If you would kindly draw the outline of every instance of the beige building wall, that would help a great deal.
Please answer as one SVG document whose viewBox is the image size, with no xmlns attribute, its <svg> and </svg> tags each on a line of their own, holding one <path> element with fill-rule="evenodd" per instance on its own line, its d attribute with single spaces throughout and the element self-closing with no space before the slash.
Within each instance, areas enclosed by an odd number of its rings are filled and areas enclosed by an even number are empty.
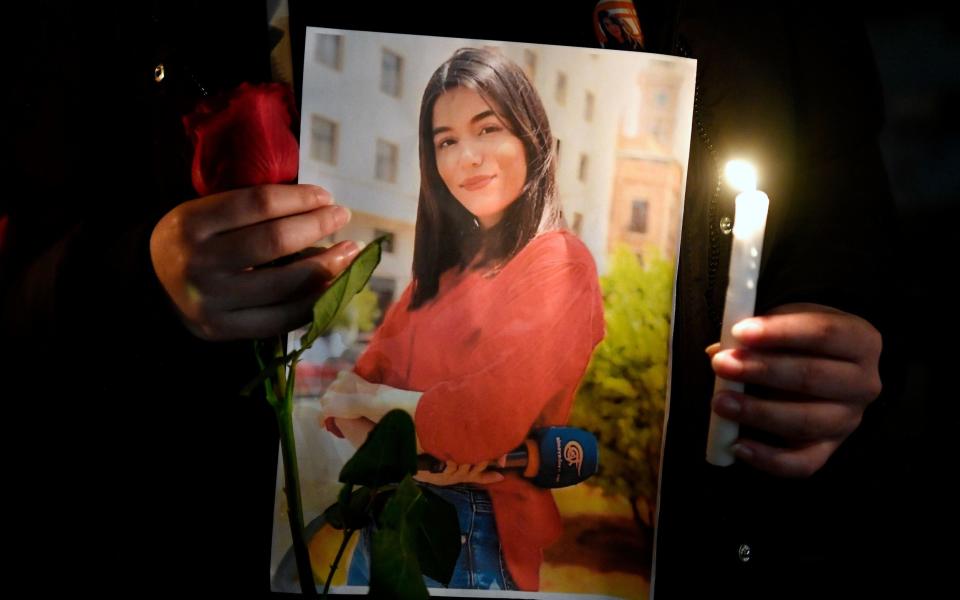
<svg viewBox="0 0 960 600">
<path fill-rule="evenodd" d="M 653 246 L 667 259 L 675 261 L 678 244 L 679 226 L 684 186 L 682 165 L 675 159 L 680 114 L 685 114 L 678 99 L 688 84 L 681 73 L 668 64 L 659 65 L 655 61 L 649 69 L 639 73 L 635 81 L 636 109 L 624 116 L 617 145 L 616 165 L 613 185 L 607 250 L 612 251 L 618 244 L 626 244 L 641 258 Z"/>
<path fill-rule="evenodd" d="M 608 243 L 608 251 L 612 252 L 617 245 L 626 244 L 638 255 L 643 256 L 650 247 L 656 247 L 665 258 L 674 260 L 678 241 L 676 224 L 679 218 L 680 197 L 682 173 L 680 165 L 673 161 L 667 162 L 645 158 L 631 157 L 629 152 L 625 152 L 618 158 L 614 186 Z M 634 219 L 634 205 L 638 202 L 646 202 L 646 217 L 643 230 L 636 230 Z"/>
</svg>

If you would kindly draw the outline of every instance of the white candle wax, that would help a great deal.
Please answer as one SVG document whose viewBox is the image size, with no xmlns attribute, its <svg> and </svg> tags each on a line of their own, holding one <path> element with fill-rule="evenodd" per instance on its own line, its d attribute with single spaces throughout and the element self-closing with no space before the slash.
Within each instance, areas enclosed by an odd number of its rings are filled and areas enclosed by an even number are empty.
<svg viewBox="0 0 960 600">
<path fill-rule="evenodd" d="M 728 349 L 738 347 L 732 335 L 732 327 L 740 321 L 754 315 L 757 283 L 769 200 L 765 193 L 755 190 L 742 191 L 736 198 L 734 236 L 729 268 L 729 276 L 721 332 L 721 349 Z M 709 463 L 719 466 L 730 466 L 735 460 L 731 447 L 739 434 L 739 423 L 723 418 L 711 411 L 706 457 Z M 722 391 L 744 392 L 743 383 L 730 381 L 717 377 L 715 381 L 714 396 Z"/>
</svg>

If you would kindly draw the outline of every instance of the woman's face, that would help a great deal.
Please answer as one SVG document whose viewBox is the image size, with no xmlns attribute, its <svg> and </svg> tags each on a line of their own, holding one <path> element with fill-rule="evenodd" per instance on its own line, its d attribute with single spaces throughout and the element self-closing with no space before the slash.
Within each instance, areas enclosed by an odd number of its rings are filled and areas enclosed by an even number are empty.
<svg viewBox="0 0 960 600">
<path fill-rule="evenodd" d="M 437 166 L 441 178 L 453 196 L 476 217 L 483 229 L 489 229 L 499 222 L 507 208 L 519 197 L 527 177 L 527 162 L 523 143 L 505 125 L 483 98 L 470 88 L 457 87 L 441 95 L 434 105 L 432 127 Z"/>
</svg>

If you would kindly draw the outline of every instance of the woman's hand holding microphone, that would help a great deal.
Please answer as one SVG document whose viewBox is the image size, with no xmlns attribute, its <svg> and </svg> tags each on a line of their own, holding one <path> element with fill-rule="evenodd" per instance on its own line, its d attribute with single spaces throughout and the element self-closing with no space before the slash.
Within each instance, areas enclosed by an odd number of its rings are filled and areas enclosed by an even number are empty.
<svg viewBox="0 0 960 600">
<path fill-rule="evenodd" d="M 397 389 L 383 384 L 371 383 L 351 371 L 341 371 L 319 401 L 325 418 L 333 418 L 338 429 L 355 446 L 361 445 L 376 423 L 388 412 L 394 409 L 404 410 L 414 419 L 421 392 Z M 501 473 L 486 470 L 490 466 L 496 466 L 497 460 L 476 464 L 459 464 L 448 460 L 443 472 L 418 471 L 415 477 L 418 481 L 439 486 L 446 486 L 464 483 L 479 484 L 490 484 L 502 481 L 504 477 Z M 418 439 L 417 444 L 418 453 L 423 452 Z"/>
</svg>

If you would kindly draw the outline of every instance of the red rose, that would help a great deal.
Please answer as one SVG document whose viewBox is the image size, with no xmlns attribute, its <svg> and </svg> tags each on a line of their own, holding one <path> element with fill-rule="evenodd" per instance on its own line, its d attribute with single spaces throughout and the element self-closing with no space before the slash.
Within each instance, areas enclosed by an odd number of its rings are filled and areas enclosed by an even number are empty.
<svg viewBox="0 0 960 600">
<path fill-rule="evenodd" d="M 292 90 L 289 86 L 277 83 L 254 85 L 244 83 L 230 93 L 203 100 L 193 113 L 183 118 L 184 127 L 193 143 L 192 183 L 197 192 L 202 196 L 227 190 L 258 185 L 293 181 L 297 177 L 299 154 L 298 144 L 291 127 L 298 119 Z"/>
</svg>

